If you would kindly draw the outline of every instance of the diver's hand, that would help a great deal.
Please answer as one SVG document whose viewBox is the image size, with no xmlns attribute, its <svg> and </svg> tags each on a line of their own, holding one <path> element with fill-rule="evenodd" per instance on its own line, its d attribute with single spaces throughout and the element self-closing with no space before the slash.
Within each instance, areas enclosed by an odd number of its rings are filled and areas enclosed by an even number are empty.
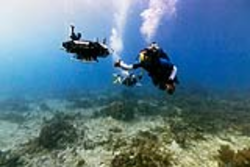
<svg viewBox="0 0 250 167">
<path fill-rule="evenodd" d="M 114 67 L 121 67 L 121 59 L 120 59 L 114 63 Z"/>
</svg>

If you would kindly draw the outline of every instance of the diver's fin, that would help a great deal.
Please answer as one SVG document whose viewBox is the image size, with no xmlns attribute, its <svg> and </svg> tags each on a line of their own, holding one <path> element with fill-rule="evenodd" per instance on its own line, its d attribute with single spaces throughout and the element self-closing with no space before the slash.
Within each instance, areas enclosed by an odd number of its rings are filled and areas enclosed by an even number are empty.
<svg viewBox="0 0 250 167">
<path fill-rule="evenodd" d="M 113 82 L 113 84 L 121 84 L 122 83 L 121 78 L 122 77 L 118 74 L 113 74 L 113 79 L 114 77 Z"/>
<path fill-rule="evenodd" d="M 124 70 L 122 70 L 122 74 L 125 76 L 129 76 L 130 74 L 128 71 Z"/>
<path fill-rule="evenodd" d="M 143 75 L 138 75 L 137 77 L 139 81 L 143 78 Z"/>
<path fill-rule="evenodd" d="M 142 84 L 138 82 L 134 85 L 140 87 L 142 86 Z"/>
<path fill-rule="evenodd" d="M 82 63 L 87 63 L 85 64 L 89 63 L 87 64 L 94 63 L 94 61 L 82 59 L 78 59 L 75 57 L 71 57 L 69 58 L 73 61 L 81 62 Z"/>
</svg>

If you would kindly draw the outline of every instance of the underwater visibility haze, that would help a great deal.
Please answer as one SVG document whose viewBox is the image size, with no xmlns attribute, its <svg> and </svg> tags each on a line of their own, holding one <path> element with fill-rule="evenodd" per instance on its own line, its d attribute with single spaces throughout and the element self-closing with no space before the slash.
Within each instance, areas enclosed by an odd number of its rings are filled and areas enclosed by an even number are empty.
<svg viewBox="0 0 250 167">
<path fill-rule="evenodd" d="M 181 1 L 177 0 L 158 2 L 151 2 L 151 11 L 149 1 L 145 0 L 115 2 L 111 0 L 106 2 L 74 1 L 65 0 L 61 1 L 34 1 L 24 0 L 20 1 L 10 0 L 1 3 L 1 33 L 0 48 L 1 62 L 0 66 L 1 84 L 0 90 L 4 93 L 28 92 L 65 91 L 69 89 L 94 89 L 112 87 L 112 73 L 114 73 L 113 62 L 112 56 L 97 63 L 85 64 L 71 61 L 66 53 L 61 50 L 61 42 L 69 38 L 69 25 L 74 23 L 77 32 L 82 32 L 82 38 L 91 40 L 107 38 L 109 46 L 116 51 L 119 57 L 130 63 L 134 62 L 139 51 L 150 42 L 156 41 L 169 55 L 178 68 L 178 74 L 184 87 L 194 84 L 213 88 L 234 89 L 249 88 L 250 78 L 248 74 L 250 61 L 249 52 L 250 39 L 248 31 L 250 27 L 249 18 L 248 1 L 244 0 L 228 2 L 224 0 L 217 1 L 201 2 L 194 0 Z M 161 5 L 162 10 L 152 14 L 157 9 L 157 5 Z M 159 3 L 166 3 L 165 6 Z"/>
<path fill-rule="evenodd" d="M 250 93 L 250 9 L 250 0 L 211 0 L 207 1 L 195 0 L 73 0 L 2 0 L 0 7 L 0 167 L 54 167 L 58 166 L 67 167 L 167 167 L 171 166 L 178 167 L 248 167 L 250 163 Z M 136 62 L 140 51 L 148 46 L 151 42 L 156 42 L 165 51 L 176 66 L 179 83 L 174 94 L 170 95 L 154 86 L 151 79 L 144 70 L 140 85 L 129 87 L 113 83 L 114 75 L 122 72 L 113 65 L 120 59 L 129 64 Z M 83 40 L 103 42 L 104 38 L 111 54 L 106 57 L 98 58 L 98 62 L 82 62 L 77 60 L 63 49 L 62 43 L 70 39 L 70 25 L 75 25 L 75 33 L 81 32 Z M 141 74 L 141 70 L 135 71 Z"/>
</svg>

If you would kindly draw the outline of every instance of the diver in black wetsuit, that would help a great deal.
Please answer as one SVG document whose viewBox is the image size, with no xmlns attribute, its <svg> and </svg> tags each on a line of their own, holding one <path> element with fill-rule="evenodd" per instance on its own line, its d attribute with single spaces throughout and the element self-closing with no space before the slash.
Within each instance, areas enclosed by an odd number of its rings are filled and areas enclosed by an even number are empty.
<svg viewBox="0 0 250 167">
<path fill-rule="evenodd" d="M 70 36 L 71 40 L 74 40 L 72 41 L 76 40 L 80 40 L 81 36 L 81 33 L 78 32 L 77 35 L 74 30 L 75 30 L 75 27 L 72 25 L 70 25 L 71 29 L 71 35 Z"/>
<path fill-rule="evenodd" d="M 140 86 L 139 82 L 142 78 L 142 75 L 136 75 L 133 73 L 129 73 L 131 74 L 128 74 L 124 76 L 123 76 L 119 74 L 114 74 L 115 80 L 112 82 L 115 84 L 121 84 L 127 86 L 127 87 Z"/>
<path fill-rule="evenodd" d="M 178 83 L 177 76 L 176 78 L 177 71 L 177 67 L 173 64 L 171 63 L 169 58 L 165 52 L 155 43 L 155 42 L 151 44 L 146 48 L 140 51 L 139 56 L 139 62 L 134 64 L 128 65 L 119 60 L 115 63 L 115 67 L 119 67 L 125 70 L 131 70 L 133 69 L 142 68 L 147 71 L 153 82 L 155 86 L 162 90 L 166 90 L 169 94 L 173 94 L 175 90 L 176 83 Z"/>
</svg>

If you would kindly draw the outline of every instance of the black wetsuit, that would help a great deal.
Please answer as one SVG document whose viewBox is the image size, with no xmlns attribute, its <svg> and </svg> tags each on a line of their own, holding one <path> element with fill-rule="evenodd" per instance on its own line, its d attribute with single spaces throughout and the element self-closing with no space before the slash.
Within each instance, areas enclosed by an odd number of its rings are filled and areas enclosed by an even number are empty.
<svg viewBox="0 0 250 167">
<path fill-rule="evenodd" d="M 131 74 L 125 78 L 124 79 L 122 82 L 122 84 L 127 86 L 130 87 L 135 86 L 138 81 L 136 77 L 137 76 L 135 76 L 132 74 Z"/>
<path fill-rule="evenodd" d="M 166 53 L 165 53 L 161 50 L 154 52 L 148 49 L 144 49 L 146 50 L 142 50 L 145 52 L 145 56 L 147 56 L 147 60 L 145 60 L 135 64 L 133 64 L 133 69 L 142 68 L 146 70 L 151 78 L 154 85 L 159 87 L 160 89 L 165 90 L 166 88 L 166 84 L 169 80 L 169 76 L 171 75 L 174 65 L 171 63 L 169 58 Z"/>
</svg>

